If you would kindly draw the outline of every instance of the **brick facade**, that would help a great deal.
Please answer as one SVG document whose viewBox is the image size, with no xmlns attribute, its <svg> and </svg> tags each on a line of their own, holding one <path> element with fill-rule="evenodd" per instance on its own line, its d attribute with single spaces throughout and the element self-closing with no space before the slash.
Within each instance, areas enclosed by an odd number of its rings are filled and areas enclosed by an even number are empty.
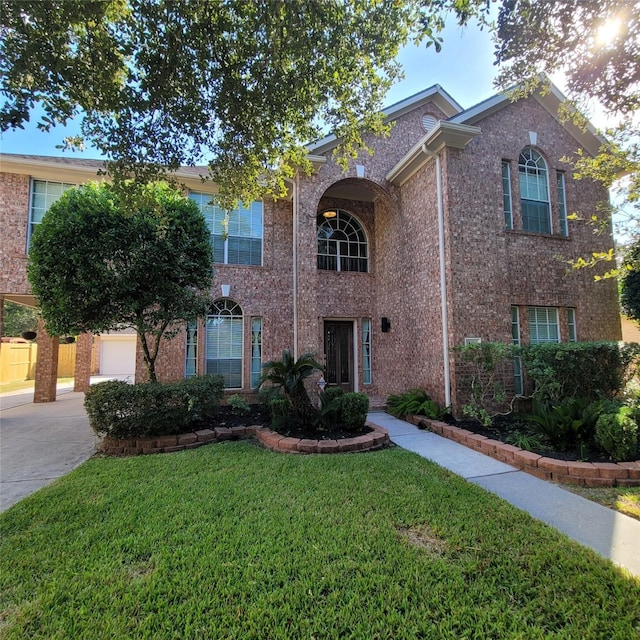
<svg viewBox="0 0 640 640">
<path fill-rule="evenodd" d="M 586 222 L 570 220 L 568 237 L 561 236 L 558 220 L 559 206 L 554 179 L 557 170 L 565 173 L 567 210 L 587 219 L 607 193 L 596 184 L 572 181 L 571 168 L 559 159 L 574 153 L 580 143 L 536 97 L 478 112 L 471 125 L 479 128 L 464 145 L 444 144 L 436 149 L 438 162 L 428 154 L 407 179 L 395 180 L 394 168 L 405 166 L 420 143 L 428 140 L 422 125 L 424 115 L 446 120 L 459 110 L 435 91 L 398 112 L 390 137 L 368 140 L 375 153 L 361 155 L 345 172 L 335 163 L 331 140 L 312 149 L 316 169 L 311 176 L 299 176 L 291 183 L 290 198 L 278 202 L 264 201 L 263 266 L 215 265 L 212 297 L 222 298 L 221 285 L 230 285 L 229 298 L 241 307 L 243 315 L 242 393 L 251 394 L 251 318 L 262 317 L 262 361 L 278 358 L 284 349 L 316 353 L 321 361 L 324 357 L 325 321 L 343 321 L 351 327 L 353 342 L 351 387 L 377 397 L 422 386 L 441 404 L 448 398 L 457 407 L 460 382 L 453 349 L 468 337 L 511 343 L 511 307 L 519 307 L 521 340 L 528 342 L 527 307 L 556 307 L 563 342 L 568 339 L 568 308 L 575 310 L 578 340 L 619 340 L 620 324 L 615 282 L 594 282 L 592 271 L 568 272 L 563 260 L 610 247 L 610 239 L 595 236 Z M 25 272 L 30 179 L 34 172 L 13 170 L 0 175 L 2 230 L 0 295 L 29 293 Z M 321 271 L 317 265 L 317 215 L 330 208 L 346 211 L 360 223 L 368 241 L 368 273 Z M 532 141 L 530 132 L 536 133 L 534 147 L 545 159 L 549 173 L 553 233 L 548 235 L 522 232 L 517 157 Z M 156 364 L 160 380 L 181 379 L 185 373 L 186 334 L 182 333 L 165 346 Z M 515 230 L 504 228 L 501 161 L 510 161 Z M 372 321 L 372 383 L 363 384 L 361 338 L 364 319 Z M 197 371 L 205 372 L 205 320 L 198 325 Z M 445 262 L 446 332 L 443 328 L 441 259 Z M 136 380 L 147 378 L 138 347 Z M 200 192 L 204 187 L 194 180 L 186 186 Z M 445 378 L 445 354 L 448 348 L 449 382 Z M 382 332 L 381 318 L 389 319 L 390 330 Z M 444 234 L 442 259 L 439 222 Z M 72 162 L 64 170 L 73 172 Z"/>
</svg>

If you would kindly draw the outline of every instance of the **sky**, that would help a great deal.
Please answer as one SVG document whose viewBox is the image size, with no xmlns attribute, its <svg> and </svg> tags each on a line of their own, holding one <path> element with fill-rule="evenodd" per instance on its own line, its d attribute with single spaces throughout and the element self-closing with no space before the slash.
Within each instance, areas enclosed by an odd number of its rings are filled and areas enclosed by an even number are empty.
<svg viewBox="0 0 640 640">
<path fill-rule="evenodd" d="M 439 85 L 466 109 L 496 93 L 493 85 L 496 69 L 493 65 L 493 46 L 488 33 L 475 27 L 463 29 L 452 23 L 442 34 L 444 40 L 442 52 L 436 53 L 433 47 L 407 45 L 400 53 L 399 59 L 404 69 L 405 79 L 398 83 L 389 91 L 385 105 L 391 105 L 435 84 Z M 10 153 L 99 158 L 99 152 L 93 148 L 81 153 L 64 151 L 55 147 L 61 144 L 64 137 L 78 132 L 76 128 L 55 128 L 48 134 L 39 132 L 34 124 L 25 126 L 25 130 L 8 131 L 0 136 L 0 152 Z"/>
</svg>

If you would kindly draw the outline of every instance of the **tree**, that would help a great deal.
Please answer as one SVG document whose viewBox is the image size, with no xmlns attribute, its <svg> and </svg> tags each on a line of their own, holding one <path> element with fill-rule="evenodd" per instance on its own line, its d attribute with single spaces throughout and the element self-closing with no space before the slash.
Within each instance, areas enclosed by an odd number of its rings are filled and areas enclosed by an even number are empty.
<svg viewBox="0 0 640 640">
<path fill-rule="evenodd" d="M 97 333 L 128 327 L 134 327 L 140 339 L 149 379 L 157 382 L 155 364 L 162 339 L 176 335 L 183 323 L 205 314 L 209 300 L 208 295 L 213 273 L 213 261 L 209 232 L 202 214 L 195 203 L 164 184 L 155 184 L 136 189 L 136 209 L 129 210 L 110 184 L 91 184 L 69 190 L 50 208 L 34 231 L 30 244 L 28 275 L 48 331 L 53 335 L 91 331 Z"/>
<path fill-rule="evenodd" d="M 628 249 L 624 256 L 622 276 L 620 282 L 620 297 L 622 309 L 626 316 L 640 323 L 640 240 L 638 240 Z"/>
<path fill-rule="evenodd" d="M 597 156 L 593 157 L 578 153 L 571 161 L 575 170 L 574 177 L 578 179 L 596 179 L 609 189 L 616 182 L 620 230 L 633 240 L 637 236 L 640 219 L 640 100 L 640 14 L 636 0 L 502 0 L 495 34 L 496 46 L 496 61 L 502 67 L 498 77 L 499 85 L 506 88 L 517 83 L 521 89 L 513 95 L 521 96 L 544 84 L 540 74 L 550 75 L 559 71 L 565 75 L 570 99 L 563 107 L 561 117 L 574 119 L 579 125 L 587 126 L 581 111 L 588 110 L 594 98 L 600 103 L 609 117 L 618 122 L 605 132 L 607 138 Z M 598 232 L 608 231 L 611 208 L 605 202 L 590 220 Z M 573 262 L 576 267 L 593 265 L 601 261 L 614 260 L 614 252 L 596 253 Z M 608 275 L 619 275 L 620 271 L 614 268 Z M 621 183 L 616 181 L 622 176 L 626 177 Z"/>
<path fill-rule="evenodd" d="M 36 331 L 38 320 L 38 313 L 36 309 L 12 302 L 8 300 L 4 302 L 2 335 L 10 337 L 20 336 L 24 331 Z"/>
<path fill-rule="evenodd" d="M 331 130 L 342 140 L 342 158 L 345 163 L 363 146 L 363 132 L 385 133 L 380 107 L 386 91 L 402 74 L 396 58 L 400 47 L 412 37 L 440 46 L 437 34 L 444 26 L 443 15 L 451 10 L 462 24 L 488 3 L 484 0 L 400 0 L 388 3 L 371 0 L 109 0 L 4 0 L 0 2 L 2 34 L 0 41 L 0 91 L 5 100 L 0 112 L 0 130 L 21 127 L 38 104 L 45 111 L 38 125 L 44 131 L 75 116 L 82 116 L 82 134 L 104 154 L 116 183 L 131 176 L 143 184 L 182 165 L 209 163 L 210 176 L 220 188 L 220 205 L 232 210 L 238 198 L 249 201 L 266 193 L 283 194 L 285 178 L 300 168 L 309 168 L 304 145 Z"/>
</svg>

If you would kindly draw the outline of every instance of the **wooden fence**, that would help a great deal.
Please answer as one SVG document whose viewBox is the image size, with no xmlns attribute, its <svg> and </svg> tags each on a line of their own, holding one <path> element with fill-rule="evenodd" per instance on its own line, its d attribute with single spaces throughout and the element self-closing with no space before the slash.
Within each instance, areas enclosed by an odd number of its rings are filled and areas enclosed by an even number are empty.
<svg viewBox="0 0 640 640">
<path fill-rule="evenodd" d="M 0 351 L 0 383 L 34 379 L 37 355 L 37 343 L 13 343 L 3 342 Z M 74 377 L 75 367 L 76 343 L 71 344 L 61 344 L 59 348 L 58 377 Z"/>
</svg>

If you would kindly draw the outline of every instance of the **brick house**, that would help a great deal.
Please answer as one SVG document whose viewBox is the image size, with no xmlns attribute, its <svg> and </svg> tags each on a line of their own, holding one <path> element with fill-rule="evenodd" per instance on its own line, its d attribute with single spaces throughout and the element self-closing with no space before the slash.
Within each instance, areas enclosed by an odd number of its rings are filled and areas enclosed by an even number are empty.
<svg viewBox="0 0 640 640">
<path fill-rule="evenodd" d="M 580 148 L 593 155 L 601 143 L 591 128 L 585 132 L 557 120 L 558 90 L 514 102 L 499 94 L 465 111 L 437 84 L 385 110 L 394 127 L 389 138 L 368 140 L 375 153 L 362 155 L 343 173 L 331 155 L 338 141 L 332 135 L 309 146 L 314 173 L 291 181 L 288 198 L 275 202 L 266 199 L 231 213 L 227 240 L 221 238 L 221 211 L 209 204 L 211 192 L 192 168 L 178 174 L 190 196 L 200 204 L 211 229 L 216 264 L 213 289 L 215 302 L 208 317 L 165 346 L 157 365 L 161 379 L 169 380 L 207 371 L 223 373 L 230 391 L 251 394 L 264 361 L 280 357 L 282 349 L 316 353 L 326 364 L 326 381 L 376 397 L 417 387 L 425 388 L 437 402 L 459 407 L 460 371 L 453 348 L 470 340 L 516 342 L 620 340 L 620 321 L 615 282 L 595 282 L 589 269 L 570 273 L 558 256 L 572 257 L 609 248 L 611 239 L 595 236 L 587 223 L 568 217 L 573 211 L 586 220 L 608 193 L 595 183 L 573 180 L 570 166 L 560 160 Z M 0 157 L 1 244 L 0 296 L 32 305 L 25 270 L 29 231 L 64 187 L 95 178 L 100 161 L 5 154 Z M 36 401 L 55 400 L 55 366 L 45 348 L 36 381 Z M 89 335 L 79 337 L 77 389 L 88 384 Z M 138 355 L 137 372 L 142 375 L 142 362 Z"/>
</svg>

